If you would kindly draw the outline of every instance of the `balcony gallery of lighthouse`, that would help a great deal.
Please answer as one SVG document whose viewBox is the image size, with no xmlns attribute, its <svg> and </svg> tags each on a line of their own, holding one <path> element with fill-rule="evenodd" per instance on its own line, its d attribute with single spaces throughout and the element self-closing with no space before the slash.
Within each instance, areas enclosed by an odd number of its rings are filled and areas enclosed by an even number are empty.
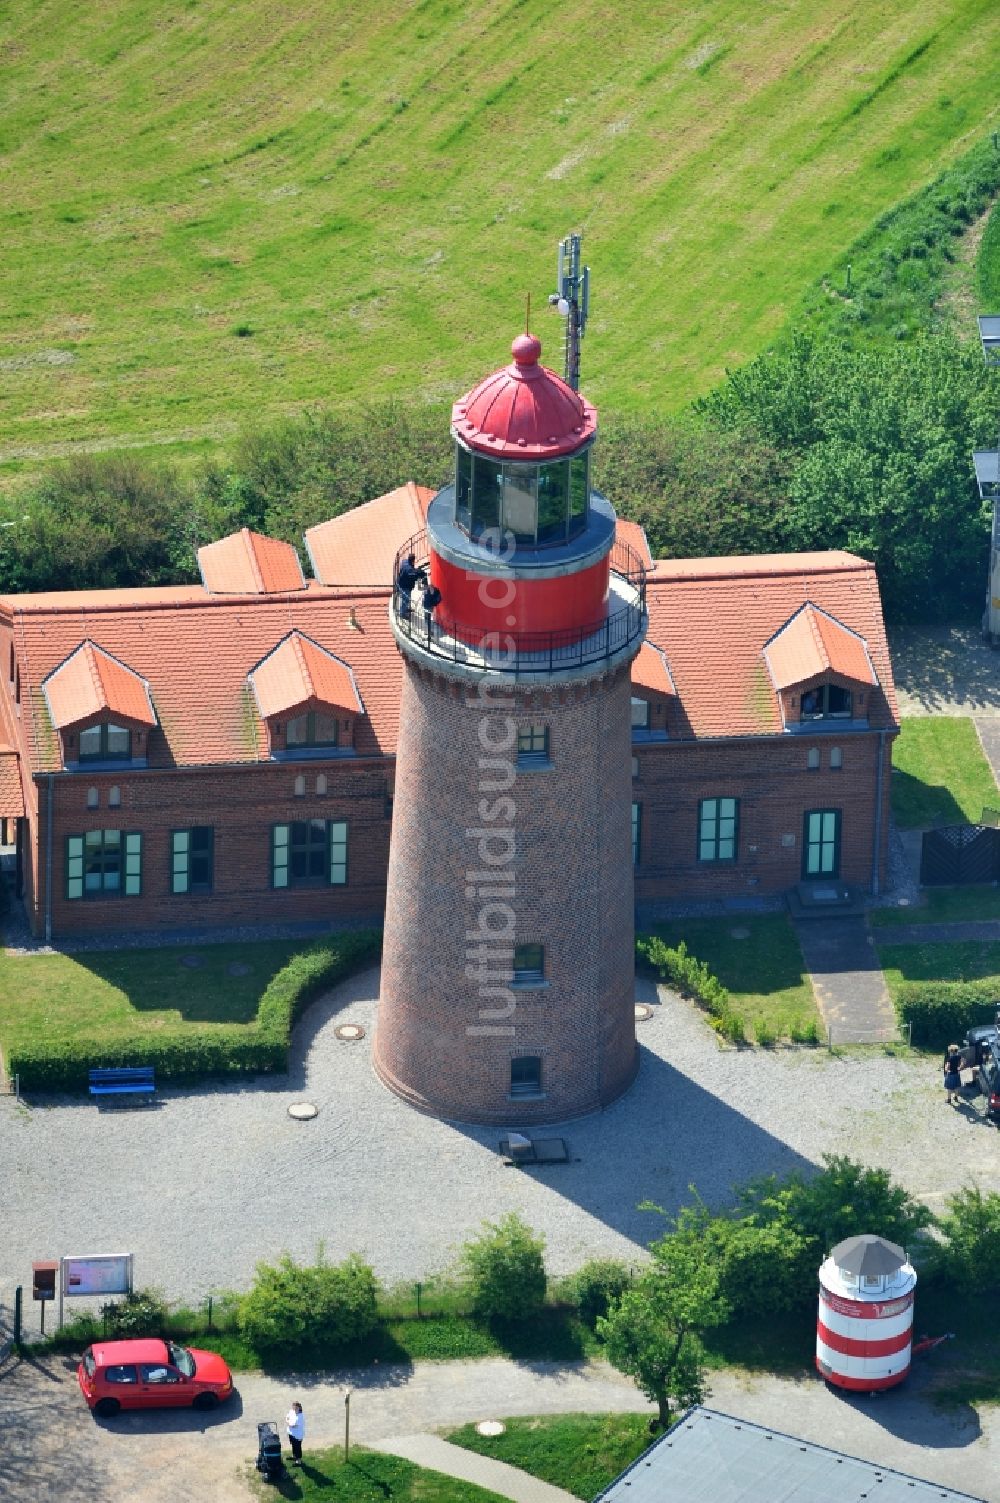
<svg viewBox="0 0 1000 1503">
<path fill-rule="evenodd" d="M 404 667 L 375 1067 L 384 1084 L 421 1109 L 458 1121 L 513 1124 L 560 1120 L 602 1108 L 623 1092 L 635 1076 L 633 846 L 630 739 L 630 668 L 646 633 L 645 576 L 640 559 L 616 537 L 614 508 L 589 483 L 598 414 L 577 390 L 541 363 L 541 341 L 527 332 L 513 340 L 511 363 L 488 376 L 453 405 L 454 478 L 428 506 L 426 528 L 400 549 L 395 578 L 419 587 L 394 589 L 390 621 Z"/>
</svg>

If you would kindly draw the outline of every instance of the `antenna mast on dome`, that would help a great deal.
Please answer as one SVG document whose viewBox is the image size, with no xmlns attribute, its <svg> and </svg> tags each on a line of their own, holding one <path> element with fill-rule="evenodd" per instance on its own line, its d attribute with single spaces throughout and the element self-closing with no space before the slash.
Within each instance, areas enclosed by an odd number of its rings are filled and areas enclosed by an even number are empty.
<svg viewBox="0 0 1000 1503">
<path fill-rule="evenodd" d="M 581 269 L 581 234 L 571 234 L 559 242 L 557 264 L 557 291 L 549 296 L 548 302 L 566 319 L 564 348 L 565 354 L 564 374 L 567 382 L 575 391 L 579 389 L 580 367 L 580 344 L 585 331 L 589 307 L 590 268 L 586 266 Z"/>
</svg>

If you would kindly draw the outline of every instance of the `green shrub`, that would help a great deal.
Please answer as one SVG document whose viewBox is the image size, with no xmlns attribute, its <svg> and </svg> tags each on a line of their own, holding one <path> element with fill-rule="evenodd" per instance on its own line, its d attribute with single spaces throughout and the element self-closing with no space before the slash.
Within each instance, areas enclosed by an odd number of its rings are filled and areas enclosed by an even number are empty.
<svg viewBox="0 0 1000 1503">
<path fill-rule="evenodd" d="M 690 954 L 684 940 L 672 948 L 656 935 L 637 937 L 636 944 L 637 957 L 641 963 L 654 971 L 661 981 L 668 982 L 682 994 L 699 1002 L 714 1016 L 724 1018 L 729 1011 L 730 994 L 727 989 L 711 971 L 707 964 Z"/>
<path fill-rule="evenodd" d="M 475 1312 L 484 1318 L 512 1324 L 522 1323 L 531 1319 L 541 1310 L 546 1294 L 546 1276 L 543 1259 L 544 1239 L 536 1236 L 517 1214 L 512 1212 L 496 1223 L 484 1223 L 483 1235 L 464 1244 L 461 1255 L 461 1264 L 470 1284 Z"/>
<path fill-rule="evenodd" d="M 949 1042 L 959 1041 L 968 1027 L 993 1021 L 997 1010 L 996 981 L 988 978 L 978 981 L 938 982 L 903 982 L 896 991 L 895 1004 L 900 1021 L 911 1027 L 911 1041 L 915 1047 L 945 1048 Z"/>
<path fill-rule="evenodd" d="M 101 1305 L 101 1315 L 105 1321 L 108 1337 L 115 1338 L 161 1336 L 165 1330 L 168 1317 L 167 1305 L 160 1290 L 151 1288 L 142 1290 L 134 1290 L 122 1300 Z"/>
<path fill-rule="evenodd" d="M 756 1043 L 760 1046 L 768 1048 L 773 1047 L 777 1040 L 776 1030 L 764 1018 L 757 1018 L 754 1023 L 754 1035 Z"/>
<path fill-rule="evenodd" d="M 286 1253 L 273 1265 L 258 1263 L 253 1287 L 239 1302 L 238 1318 L 241 1334 L 254 1349 L 263 1354 L 287 1352 L 313 1344 L 346 1345 L 366 1338 L 377 1327 L 379 1285 L 372 1268 L 354 1253 L 337 1266 L 326 1262 L 320 1247 L 315 1265 L 301 1267 Z"/>
<path fill-rule="evenodd" d="M 984 1195 L 976 1185 L 965 1187 L 947 1200 L 948 1211 L 938 1220 L 945 1241 L 937 1248 L 936 1269 L 963 1294 L 992 1293 L 1000 1289 L 1000 1194 L 992 1191 Z"/>
<path fill-rule="evenodd" d="M 800 1020 L 793 1024 L 790 1032 L 790 1036 L 793 1042 L 813 1045 L 817 1045 L 820 1041 L 820 1031 L 818 1021 L 813 1018 L 804 1022 Z"/>
<path fill-rule="evenodd" d="M 300 1014 L 318 995 L 379 955 L 382 935 L 377 931 L 356 931 L 331 936 L 311 944 L 296 955 L 273 977 L 260 999 L 255 1027 L 237 1033 L 203 1030 L 190 1026 L 180 1031 L 109 1041 L 84 1034 L 60 1042 L 40 1038 L 11 1046 L 6 1067 L 11 1075 L 18 1074 L 23 1089 L 37 1091 L 86 1091 L 89 1068 L 137 1065 L 153 1066 L 158 1080 L 188 1081 L 226 1075 L 279 1073 L 287 1070 L 289 1034 Z"/>
<path fill-rule="evenodd" d="M 591 1329 L 595 1329 L 597 1319 L 606 1316 L 612 1302 L 620 1297 L 631 1285 L 631 1275 L 629 1267 L 618 1259 L 589 1259 L 568 1281 L 568 1291 L 576 1304 L 582 1321 Z"/>
</svg>

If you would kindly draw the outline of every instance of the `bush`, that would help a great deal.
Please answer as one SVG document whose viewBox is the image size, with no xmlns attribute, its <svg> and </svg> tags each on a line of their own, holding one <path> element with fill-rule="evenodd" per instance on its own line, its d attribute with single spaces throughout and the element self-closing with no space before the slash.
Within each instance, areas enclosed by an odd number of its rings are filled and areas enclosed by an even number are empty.
<svg viewBox="0 0 1000 1503">
<path fill-rule="evenodd" d="M 285 1253 L 275 1265 L 258 1263 L 253 1287 L 239 1302 L 239 1324 L 242 1335 L 261 1354 L 285 1353 L 313 1344 L 345 1345 L 364 1339 L 377 1327 L 379 1285 L 372 1268 L 354 1253 L 338 1266 L 327 1263 L 320 1247 L 315 1265 L 299 1266 Z"/>
<path fill-rule="evenodd" d="M 544 1239 L 535 1235 L 516 1213 L 511 1213 L 496 1223 L 485 1223 L 483 1235 L 464 1244 L 461 1255 L 461 1263 L 470 1285 L 475 1313 L 487 1319 L 516 1324 L 530 1320 L 541 1310 L 546 1294 L 546 1276 L 543 1259 Z"/>
<path fill-rule="evenodd" d="M 768 1048 L 773 1047 L 777 1040 L 776 1030 L 763 1018 L 757 1018 L 754 1023 L 754 1034 L 756 1043 L 760 1046 Z"/>
<path fill-rule="evenodd" d="M 794 1023 L 790 1031 L 790 1036 L 793 1042 L 816 1045 L 820 1042 L 820 1031 L 818 1021 L 814 1018 L 803 1023 L 800 1019 Z"/>
<path fill-rule="evenodd" d="M 581 1319 L 590 1329 L 594 1329 L 598 1319 L 606 1316 L 612 1302 L 618 1299 L 631 1286 L 631 1274 L 627 1265 L 617 1259 L 591 1259 L 584 1263 L 581 1267 L 568 1281 L 568 1291 L 576 1304 Z"/>
<path fill-rule="evenodd" d="M 22 1089 L 38 1091 L 86 1091 L 89 1068 L 137 1065 L 153 1065 L 158 1080 L 188 1081 L 223 1075 L 279 1073 L 287 1070 L 289 1037 L 292 1028 L 306 1006 L 322 992 L 379 955 L 381 939 L 380 931 L 357 931 L 338 935 L 315 942 L 293 957 L 270 981 L 261 998 L 255 1027 L 237 1033 L 203 1030 L 192 1026 L 180 1032 L 110 1042 L 85 1034 L 67 1040 L 49 1042 L 42 1038 L 11 1045 L 7 1062 L 8 1073 L 19 1075 Z"/>
<path fill-rule="evenodd" d="M 162 1336 L 165 1330 L 168 1317 L 167 1305 L 160 1290 L 150 1289 L 132 1291 L 121 1301 L 108 1303 L 101 1306 L 101 1315 L 105 1320 L 108 1337 L 115 1338 Z"/>
<path fill-rule="evenodd" d="M 962 1189 L 948 1200 L 948 1210 L 938 1223 L 946 1241 L 938 1254 L 938 1269 L 964 1293 L 975 1294 L 989 1293 L 1000 1289 L 1000 1194 L 991 1191 L 985 1195 L 974 1185 Z"/>
<path fill-rule="evenodd" d="M 636 943 L 637 960 L 640 966 L 652 970 L 661 981 L 669 983 L 683 995 L 702 1004 L 710 1015 L 712 1026 L 722 1037 L 735 1044 L 746 1043 L 745 1023 L 731 1008 L 729 991 L 711 971 L 707 964 L 690 954 L 683 940 L 676 947 L 668 946 L 658 935 L 637 936 Z"/>
<path fill-rule="evenodd" d="M 978 981 L 941 982 L 903 982 L 896 992 L 895 1003 L 899 1021 L 911 1027 L 911 1041 L 914 1046 L 929 1048 L 945 1048 L 949 1042 L 960 1040 L 968 1026 L 993 1022 L 997 1009 L 996 980 L 985 979 Z"/>
</svg>

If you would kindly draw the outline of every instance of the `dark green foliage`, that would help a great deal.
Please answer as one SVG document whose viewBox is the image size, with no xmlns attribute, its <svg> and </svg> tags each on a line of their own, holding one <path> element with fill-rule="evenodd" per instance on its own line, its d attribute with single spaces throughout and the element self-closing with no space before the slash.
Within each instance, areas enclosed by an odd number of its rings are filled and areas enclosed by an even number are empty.
<svg viewBox="0 0 1000 1503">
<path fill-rule="evenodd" d="M 7 1062 L 8 1073 L 20 1075 L 22 1089 L 37 1091 L 86 1091 L 88 1069 L 102 1066 L 153 1065 L 158 1083 L 168 1080 L 187 1081 L 236 1073 L 272 1073 L 286 1070 L 289 1032 L 304 1008 L 320 993 L 361 966 L 377 958 L 382 938 L 378 931 L 358 931 L 336 935 L 311 944 L 293 958 L 274 976 L 261 997 L 255 1026 L 239 1036 L 192 1029 L 136 1040 L 106 1041 L 84 1035 L 61 1041 L 36 1040 L 12 1045 Z"/>
<path fill-rule="evenodd" d="M 947 1200 L 948 1210 L 940 1219 L 940 1228 L 945 1240 L 938 1257 L 939 1271 L 963 1294 L 982 1294 L 1000 1292 L 1000 1194 L 989 1192 L 984 1195 L 976 1185 L 963 1188 Z"/>
<path fill-rule="evenodd" d="M 311 1344 L 345 1346 L 371 1335 L 378 1323 L 378 1282 L 372 1268 L 354 1253 L 337 1266 L 327 1263 L 320 1248 L 316 1263 L 301 1267 L 286 1253 L 273 1265 L 258 1263 L 253 1287 L 239 1302 L 239 1327 L 244 1338 L 260 1353 L 288 1352 Z"/>
<path fill-rule="evenodd" d="M 735 1043 L 745 1042 L 745 1027 L 743 1021 L 732 1009 L 728 990 L 711 971 L 707 964 L 690 954 L 684 941 L 675 946 L 670 946 L 656 935 L 640 936 L 636 939 L 637 958 L 663 981 L 704 1006 L 718 1032 Z"/>
<path fill-rule="evenodd" d="M 903 981 L 898 988 L 894 999 L 901 1023 L 911 1025 L 911 1042 L 915 1047 L 944 1049 L 950 1042 L 960 1041 L 968 1027 L 993 1022 L 999 1001 L 995 979 L 987 978 L 981 980 L 942 982 Z"/>
<path fill-rule="evenodd" d="M 934 1220 L 930 1211 L 890 1178 L 887 1170 L 868 1168 L 844 1156 L 823 1155 L 824 1170 L 809 1179 L 796 1172 L 782 1179 L 772 1175 L 749 1183 L 738 1195 L 739 1218 L 753 1227 L 770 1228 L 777 1236 L 776 1247 L 785 1236 L 795 1241 L 794 1249 L 790 1249 L 783 1287 L 772 1292 L 780 1301 L 808 1301 L 815 1296 L 816 1268 L 833 1247 L 846 1237 L 872 1232 L 911 1250 Z M 766 1306 L 767 1287 L 760 1290 Z"/>
<path fill-rule="evenodd" d="M 580 1317 L 589 1328 L 594 1329 L 597 1319 L 607 1315 L 610 1304 L 621 1296 L 631 1285 L 631 1274 L 628 1267 L 618 1259 L 589 1259 L 568 1281 L 568 1291 L 576 1303 Z"/>
<path fill-rule="evenodd" d="M 107 1335 L 112 1338 L 163 1336 L 168 1316 L 167 1306 L 161 1292 L 156 1289 L 135 1290 L 118 1302 L 110 1302 L 101 1306 L 101 1315 L 106 1323 Z"/>
<path fill-rule="evenodd" d="M 977 267 L 977 276 L 981 313 L 1000 313 L 1000 208 L 994 207 L 980 244 Z"/>
<path fill-rule="evenodd" d="M 886 613 L 893 620 L 951 619 L 978 604 L 986 574 L 989 511 L 978 498 L 970 461 L 971 448 L 995 441 L 996 403 L 978 350 L 942 334 L 918 339 L 904 348 L 858 351 L 833 340 L 821 342 L 799 332 L 778 350 L 765 354 L 737 372 L 701 406 L 718 423 L 738 427 L 783 449 L 792 461 L 787 504 L 783 510 L 785 547 L 795 550 L 844 548 L 876 563 Z"/>
<path fill-rule="evenodd" d="M 4 529 L 0 558 L 0 589 L 20 592 L 170 583 L 196 577 L 193 541 L 196 524 L 189 498 L 179 491 L 177 475 L 130 452 L 78 457 L 54 467 L 32 488 L 20 493 L 11 509 L 14 526 Z"/>
<path fill-rule="evenodd" d="M 546 1276 L 543 1259 L 544 1239 L 536 1236 L 516 1213 L 510 1213 L 496 1223 L 485 1223 L 482 1235 L 463 1244 L 461 1262 L 471 1290 L 474 1310 L 480 1317 L 504 1323 L 517 1324 L 532 1320 L 543 1307 L 546 1289 Z"/>
</svg>

